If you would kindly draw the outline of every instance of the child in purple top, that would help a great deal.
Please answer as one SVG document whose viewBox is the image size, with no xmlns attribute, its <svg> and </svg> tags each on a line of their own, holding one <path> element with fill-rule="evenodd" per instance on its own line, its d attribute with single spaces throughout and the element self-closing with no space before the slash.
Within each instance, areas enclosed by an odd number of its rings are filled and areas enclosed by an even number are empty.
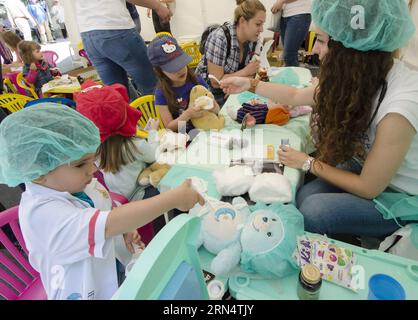
<svg viewBox="0 0 418 320">
<path fill-rule="evenodd" d="M 190 120 L 202 116 L 202 112 L 193 106 L 189 107 L 189 98 L 190 92 L 195 85 L 201 85 L 208 87 L 207 83 L 199 76 L 197 76 L 186 66 L 192 61 L 191 57 L 184 52 L 173 37 L 164 35 L 156 38 L 148 45 L 148 54 L 150 61 L 154 68 L 156 75 L 159 80 L 158 86 L 155 92 L 155 102 L 159 109 L 162 121 L 166 128 L 176 132 L 183 131 L 189 132 L 193 127 Z M 214 108 L 210 111 L 219 112 L 219 107 L 216 102 Z"/>
</svg>

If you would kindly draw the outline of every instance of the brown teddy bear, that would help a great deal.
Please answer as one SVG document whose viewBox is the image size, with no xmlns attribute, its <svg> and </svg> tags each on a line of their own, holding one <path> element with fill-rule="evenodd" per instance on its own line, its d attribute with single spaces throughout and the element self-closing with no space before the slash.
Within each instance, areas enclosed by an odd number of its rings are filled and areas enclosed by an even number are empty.
<svg viewBox="0 0 418 320">
<path fill-rule="evenodd" d="M 146 186 L 150 184 L 154 187 L 157 187 L 160 181 L 170 168 L 171 167 L 167 164 L 162 164 L 155 162 L 145 169 L 140 173 L 137 179 L 138 183 L 142 186 Z"/>
<path fill-rule="evenodd" d="M 213 129 L 218 130 L 224 128 L 225 122 L 223 115 L 219 115 L 209 110 L 214 108 L 216 102 L 212 93 L 208 89 L 201 85 L 197 85 L 192 88 L 190 93 L 189 108 L 194 106 L 202 108 L 203 115 L 198 118 L 191 119 L 192 124 L 196 129 L 209 130 Z"/>
</svg>

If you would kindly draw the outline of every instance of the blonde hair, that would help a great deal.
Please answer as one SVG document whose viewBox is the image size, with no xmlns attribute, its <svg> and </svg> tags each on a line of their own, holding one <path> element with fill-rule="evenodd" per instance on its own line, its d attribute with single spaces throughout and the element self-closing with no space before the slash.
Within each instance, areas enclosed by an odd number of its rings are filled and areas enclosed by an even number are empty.
<svg viewBox="0 0 418 320">
<path fill-rule="evenodd" d="M 9 48 L 15 51 L 17 50 L 18 46 L 18 45 L 22 40 L 16 33 L 10 30 L 2 32 L 1 31 L 1 36 L 4 41 Z"/>
<path fill-rule="evenodd" d="M 119 135 L 115 135 L 110 137 L 103 142 L 102 142 L 97 151 L 96 155 L 99 160 L 99 168 L 106 172 L 110 172 L 114 174 L 118 172 L 124 165 L 134 162 L 138 158 L 138 154 L 141 154 L 134 143 L 135 137 L 127 137 Z"/>
<path fill-rule="evenodd" d="M 247 21 L 253 18 L 258 13 L 256 12 L 262 11 L 266 12 L 265 6 L 258 0 L 236 0 L 237 6 L 234 13 L 234 25 L 237 26 L 241 17 L 242 17 Z"/>
<path fill-rule="evenodd" d="M 22 61 L 26 64 L 30 64 L 36 61 L 33 56 L 33 50 L 39 49 L 40 51 L 41 47 L 38 43 L 37 43 L 33 41 L 21 41 L 18 46 L 18 47 Z"/>
</svg>

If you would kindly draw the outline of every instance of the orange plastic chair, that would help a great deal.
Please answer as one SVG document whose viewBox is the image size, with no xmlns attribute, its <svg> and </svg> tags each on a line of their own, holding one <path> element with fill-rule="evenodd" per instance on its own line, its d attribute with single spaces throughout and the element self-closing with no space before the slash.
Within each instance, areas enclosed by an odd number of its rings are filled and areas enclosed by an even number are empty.
<svg viewBox="0 0 418 320">
<path fill-rule="evenodd" d="M 15 94 L 8 93 L 0 95 L 0 107 L 6 109 L 11 113 L 18 111 L 24 108 L 25 104 L 29 101 L 35 100 L 33 98 L 26 96 L 18 94 Z"/>
<path fill-rule="evenodd" d="M 27 82 L 27 81 L 24 77 L 22 72 L 20 72 L 17 76 L 17 85 L 26 90 L 31 94 L 33 98 L 38 99 L 39 97 L 35 90 L 35 89 L 34 85 L 31 84 Z"/>
</svg>

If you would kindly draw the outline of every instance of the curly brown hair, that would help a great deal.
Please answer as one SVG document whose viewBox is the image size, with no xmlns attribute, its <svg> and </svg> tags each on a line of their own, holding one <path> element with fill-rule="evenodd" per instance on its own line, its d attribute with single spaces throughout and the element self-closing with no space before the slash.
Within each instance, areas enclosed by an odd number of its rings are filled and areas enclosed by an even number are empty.
<svg viewBox="0 0 418 320">
<path fill-rule="evenodd" d="M 319 84 L 314 96 L 315 104 L 312 115 L 311 127 L 316 136 L 317 159 L 331 165 L 341 164 L 355 156 L 364 158 L 365 152 L 363 145 L 363 137 L 368 129 L 372 115 L 375 100 L 385 83 L 386 78 L 394 63 L 393 54 L 389 52 L 373 51 L 363 52 L 353 49 L 346 48 L 340 43 L 331 39 L 328 44 L 329 50 L 322 62 L 319 78 Z"/>
</svg>

